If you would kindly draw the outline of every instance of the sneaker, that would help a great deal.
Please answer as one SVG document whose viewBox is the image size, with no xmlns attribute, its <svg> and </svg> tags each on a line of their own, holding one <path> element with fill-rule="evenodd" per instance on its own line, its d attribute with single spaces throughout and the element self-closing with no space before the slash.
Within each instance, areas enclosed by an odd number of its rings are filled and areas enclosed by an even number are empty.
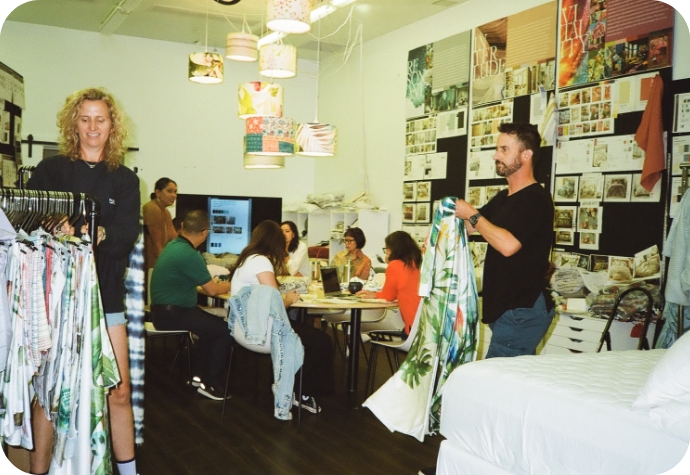
<svg viewBox="0 0 690 475">
<path fill-rule="evenodd" d="M 187 384 L 192 386 L 193 387 L 197 387 L 197 388 L 201 386 L 201 381 L 200 377 L 196 376 L 193 376 L 191 382 L 187 380 Z"/>
<path fill-rule="evenodd" d="M 322 409 L 317 403 L 314 397 L 308 396 L 302 396 L 302 400 L 301 405 L 296 398 L 293 398 L 293 406 L 300 407 L 308 411 L 315 414 L 320 413 Z"/>
<path fill-rule="evenodd" d="M 220 401 L 224 400 L 224 395 L 223 391 L 217 389 L 211 386 L 206 386 L 202 384 L 198 387 L 197 392 L 202 395 L 213 400 Z M 232 397 L 229 393 L 225 399 L 231 399 Z"/>
</svg>

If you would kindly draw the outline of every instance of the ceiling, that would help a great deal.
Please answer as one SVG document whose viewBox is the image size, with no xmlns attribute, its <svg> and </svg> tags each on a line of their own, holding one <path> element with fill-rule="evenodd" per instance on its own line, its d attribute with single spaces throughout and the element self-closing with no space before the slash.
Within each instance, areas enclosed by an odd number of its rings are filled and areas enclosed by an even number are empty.
<svg viewBox="0 0 690 475">
<path fill-rule="evenodd" d="M 207 40 L 209 49 L 218 47 L 218 52 L 224 51 L 226 33 L 245 30 L 261 36 L 266 34 L 264 23 L 267 0 L 242 0 L 232 5 L 222 5 L 216 0 L 33 0 L 18 7 L 9 14 L 7 20 L 110 34 L 115 34 L 204 46 Z M 311 32 L 300 35 L 289 35 L 282 41 L 297 46 L 300 57 L 311 59 L 315 58 L 318 43 L 316 38 L 321 37 L 321 51 L 325 53 L 341 51 L 356 40 L 360 24 L 363 42 L 367 41 L 462 3 L 467 0 L 357 0 L 313 24 Z M 313 0 L 314 8 L 329 0 Z M 205 35 L 208 17 L 208 41 Z"/>
</svg>

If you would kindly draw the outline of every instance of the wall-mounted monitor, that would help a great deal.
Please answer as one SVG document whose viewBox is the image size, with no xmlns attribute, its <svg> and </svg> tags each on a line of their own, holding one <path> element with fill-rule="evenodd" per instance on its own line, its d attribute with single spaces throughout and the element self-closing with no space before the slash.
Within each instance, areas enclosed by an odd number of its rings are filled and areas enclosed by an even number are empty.
<svg viewBox="0 0 690 475">
<path fill-rule="evenodd" d="M 282 214 L 282 198 L 234 196 L 178 194 L 176 204 L 176 216 L 182 217 L 188 210 L 201 209 L 208 213 L 210 220 L 210 229 L 206 242 L 200 246 L 200 250 L 215 254 L 229 253 L 239 254 L 249 242 L 252 230 L 262 221 L 269 219 L 280 223 Z"/>
</svg>

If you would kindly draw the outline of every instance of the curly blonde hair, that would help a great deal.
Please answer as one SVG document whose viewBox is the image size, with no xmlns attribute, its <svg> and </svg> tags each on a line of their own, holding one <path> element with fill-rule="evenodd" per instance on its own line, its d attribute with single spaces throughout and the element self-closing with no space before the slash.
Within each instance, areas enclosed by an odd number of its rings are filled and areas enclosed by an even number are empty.
<svg viewBox="0 0 690 475">
<path fill-rule="evenodd" d="M 73 93 L 67 97 L 63 106 L 57 115 L 57 125 L 60 131 L 59 145 L 60 153 L 74 160 L 81 159 L 80 141 L 77 129 L 77 124 L 80 107 L 84 101 L 104 101 L 110 113 L 111 129 L 104 151 L 103 159 L 109 170 L 114 170 L 120 166 L 127 148 L 124 142 L 127 136 L 127 130 L 125 126 L 126 118 L 111 94 L 100 88 L 87 88 Z"/>
</svg>

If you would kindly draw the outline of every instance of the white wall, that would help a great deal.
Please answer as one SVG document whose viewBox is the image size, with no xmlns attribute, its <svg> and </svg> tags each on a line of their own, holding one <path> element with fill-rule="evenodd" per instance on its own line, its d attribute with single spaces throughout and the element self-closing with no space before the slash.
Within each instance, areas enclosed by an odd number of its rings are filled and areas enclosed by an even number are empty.
<svg viewBox="0 0 690 475">
<path fill-rule="evenodd" d="M 108 36 L 80 31 L 8 21 L 3 24 L 0 40 L 0 61 L 22 74 L 25 81 L 26 107 L 23 114 L 23 137 L 32 134 L 35 140 L 53 141 L 57 139 L 56 114 L 66 96 L 75 90 L 92 86 L 105 86 L 121 103 L 133 122 L 131 143 L 141 151 L 130 154 L 126 164 L 138 168 L 141 181 L 142 199 L 147 199 L 157 179 L 165 175 L 175 180 L 181 193 L 277 196 L 287 201 L 301 201 L 313 190 L 315 158 L 294 156 L 286 158 L 286 168 L 278 170 L 244 170 L 243 165 L 244 121 L 237 117 L 237 87 L 240 82 L 260 80 L 257 63 L 225 62 L 225 82 L 218 85 L 199 85 L 187 81 L 187 55 L 194 51 L 195 46 L 115 35 Z M 314 111 L 315 64 L 299 61 L 297 78 L 281 81 L 285 89 L 284 114 L 300 122 L 313 121 Z M 25 159 L 27 165 L 35 164 L 38 157 Z"/>
</svg>

